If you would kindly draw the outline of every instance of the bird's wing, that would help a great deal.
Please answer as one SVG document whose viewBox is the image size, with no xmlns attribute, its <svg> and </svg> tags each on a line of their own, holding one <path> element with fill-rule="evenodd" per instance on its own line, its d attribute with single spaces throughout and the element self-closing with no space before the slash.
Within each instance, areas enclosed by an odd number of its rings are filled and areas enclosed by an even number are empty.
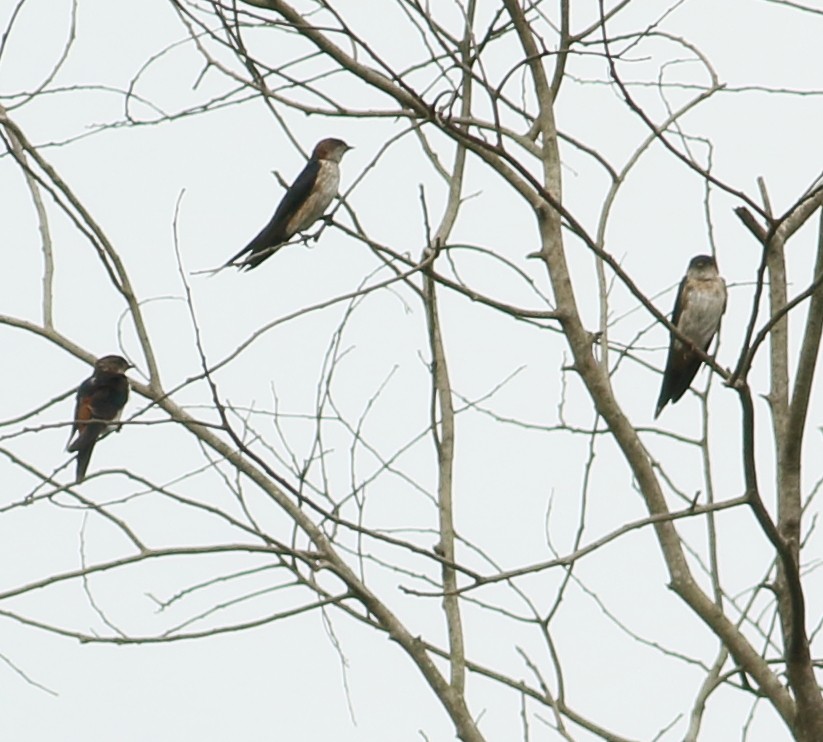
<svg viewBox="0 0 823 742">
<path fill-rule="evenodd" d="M 676 327 L 684 310 L 688 305 L 688 295 L 690 292 L 690 286 L 687 277 L 684 277 L 679 286 L 677 293 L 671 321 Z"/>
<path fill-rule="evenodd" d="M 90 406 L 94 419 L 113 421 L 118 417 L 128 399 L 128 383 L 124 375 L 116 375 L 98 386 L 90 397 Z"/>
<path fill-rule="evenodd" d="M 90 378 L 83 381 L 77 391 L 72 428 L 70 433 L 69 440 L 77 433 L 81 436 L 87 425 L 79 421 L 92 419 L 94 417 L 91 406 L 91 398 L 94 389 L 92 379 Z M 70 443 L 68 450 L 75 450 Z"/>
<path fill-rule="evenodd" d="M 688 387 L 699 367 L 699 359 L 695 361 L 694 357 L 675 336 L 671 335 L 665 368 L 655 414 L 656 419 L 665 405 L 670 401 L 677 401 Z M 689 302 L 692 286 L 685 276 L 679 285 L 671 319 L 672 323 L 682 330 L 681 319 L 688 317 L 689 309 Z"/>
<path fill-rule="evenodd" d="M 72 451 L 78 451 L 97 439 L 107 426 L 102 423 L 88 423 L 84 421 L 96 420 L 111 421 L 116 420 L 126 403 L 128 396 L 128 382 L 124 376 L 120 375 L 102 382 L 93 383 L 90 379 L 83 383 L 78 391 L 75 413 L 75 419 L 72 432 L 77 432 L 77 438 L 70 443 L 67 450 Z"/>
<path fill-rule="evenodd" d="M 282 222 L 285 226 L 292 214 L 300 208 L 312 192 L 320 170 L 320 160 L 310 159 L 307 164 L 287 191 L 277 208 L 270 224 Z M 293 235 L 289 235 L 284 238 L 288 239 Z"/>
</svg>

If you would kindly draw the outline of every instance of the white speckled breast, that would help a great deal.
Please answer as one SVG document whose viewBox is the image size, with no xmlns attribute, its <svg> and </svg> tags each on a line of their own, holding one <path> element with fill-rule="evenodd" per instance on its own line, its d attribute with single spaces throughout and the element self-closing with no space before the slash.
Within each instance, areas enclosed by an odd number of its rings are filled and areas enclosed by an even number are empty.
<svg viewBox="0 0 823 742">
<path fill-rule="evenodd" d="M 726 303 L 726 293 L 725 282 L 719 278 L 708 281 L 696 281 L 688 295 L 688 305 L 678 323 L 679 328 L 699 346 L 704 347 L 709 343 L 719 327 Z"/>
<path fill-rule="evenodd" d="M 336 194 L 338 189 L 340 177 L 338 163 L 322 159 L 319 163 L 319 171 L 313 188 L 310 194 L 292 216 L 288 223 L 287 233 L 294 234 L 303 231 L 323 215 Z"/>
</svg>

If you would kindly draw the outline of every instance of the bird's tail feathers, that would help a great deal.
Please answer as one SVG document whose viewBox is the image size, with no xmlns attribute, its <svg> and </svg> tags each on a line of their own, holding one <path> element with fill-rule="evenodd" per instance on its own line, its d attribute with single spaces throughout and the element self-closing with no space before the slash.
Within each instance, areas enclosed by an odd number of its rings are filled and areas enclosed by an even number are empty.
<svg viewBox="0 0 823 742">
<path fill-rule="evenodd" d="M 272 255 L 290 239 L 292 233 L 286 230 L 280 224 L 274 225 L 269 224 L 226 264 L 233 265 L 242 270 L 251 270 Z M 245 259 L 238 260 L 243 256 L 249 253 Z"/>
<path fill-rule="evenodd" d="M 76 482 L 79 483 L 84 480 L 94 446 L 96 441 L 92 441 L 89 445 L 84 448 L 78 450 L 76 462 Z"/>
<path fill-rule="evenodd" d="M 284 242 L 253 253 L 245 260 L 236 264 L 239 269 L 249 271 L 255 268 L 284 246 Z"/>
<path fill-rule="evenodd" d="M 106 427 L 106 425 L 101 423 L 84 424 L 82 429 L 74 440 L 69 442 L 66 449 L 69 452 L 76 452 L 93 444 Z"/>
<path fill-rule="evenodd" d="M 219 270 L 229 267 L 236 266 L 241 266 L 246 261 L 237 262 L 239 258 L 251 250 L 251 243 L 242 249 L 237 253 L 229 260 L 218 269 Z"/>
<path fill-rule="evenodd" d="M 99 437 L 107 426 L 100 423 L 86 424 L 75 440 L 70 442 L 67 447 L 67 451 L 73 453 L 77 452 L 76 465 L 76 481 L 79 482 L 83 481 L 89 464 L 92 452 Z"/>
</svg>

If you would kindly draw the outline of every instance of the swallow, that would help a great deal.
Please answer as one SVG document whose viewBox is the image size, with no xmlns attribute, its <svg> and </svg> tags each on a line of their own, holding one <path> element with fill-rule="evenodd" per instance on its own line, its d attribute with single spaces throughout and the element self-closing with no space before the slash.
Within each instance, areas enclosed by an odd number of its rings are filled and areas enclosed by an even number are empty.
<svg viewBox="0 0 823 742">
<path fill-rule="evenodd" d="M 76 481 L 80 483 L 84 479 L 91 455 L 98 438 L 118 420 L 128 398 L 129 388 L 125 373 L 132 365 L 119 355 L 108 355 L 97 360 L 91 377 L 82 382 L 77 392 L 73 426 L 67 451 L 77 453 Z M 78 437 L 70 441 L 76 432 Z"/>
<path fill-rule="evenodd" d="M 307 164 L 286 192 L 268 224 L 241 250 L 228 261 L 224 267 L 234 265 L 241 269 L 251 270 L 267 259 L 296 234 L 305 230 L 321 217 L 337 193 L 340 177 L 339 164 L 344 154 L 353 148 L 340 139 L 328 138 L 320 141 L 315 147 Z M 238 262 L 239 257 L 249 255 Z"/>
<path fill-rule="evenodd" d="M 707 352 L 711 342 L 719 328 L 722 316 L 726 310 L 727 294 L 725 281 L 720 277 L 715 259 L 706 255 L 698 255 L 690 261 L 687 272 L 680 285 L 673 310 L 672 323 L 698 347 Z M 689 387 L 702 362 L 696 353 L 672 335 L 660 393 L 655 414 L 656 419 L 668 401 L 677 402 Z"/>
</svg>

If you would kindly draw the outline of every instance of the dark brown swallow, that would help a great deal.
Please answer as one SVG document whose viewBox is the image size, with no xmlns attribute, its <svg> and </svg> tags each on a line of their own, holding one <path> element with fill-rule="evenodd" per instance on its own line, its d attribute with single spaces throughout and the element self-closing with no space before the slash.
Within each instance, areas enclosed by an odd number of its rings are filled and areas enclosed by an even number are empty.
<svg viewBox="0 0 823 742">
<path fill-rule="evenodd" d="M 93 374 L 81 384 L 77 391 L 72 436 L 76 433 L 77 437 L 66 446 L 68 451 L 77 453 L 76 481 L 80 482 L 84 479 L 93 449 L 98 439 L 103 432 L 118 420 L 128 398 L 129 388 L 125 373 L 131 366 L 125 359 L 117 355 L 109 355 L 95 361 Z"/>
</svg>

